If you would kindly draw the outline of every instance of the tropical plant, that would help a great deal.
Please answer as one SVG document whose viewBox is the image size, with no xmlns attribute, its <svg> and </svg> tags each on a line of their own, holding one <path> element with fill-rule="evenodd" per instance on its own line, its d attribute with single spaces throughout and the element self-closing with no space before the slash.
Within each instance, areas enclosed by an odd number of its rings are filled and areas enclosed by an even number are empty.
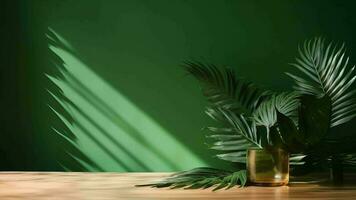
<svg viewBox="0 0 356 200">
<path fill-rule="evenodd" d="M 352 120 L 356 115 L 356 105 L 355 96 L 356 90 L 351 88 L 356 78 L 354 73 L 355 66 L 349 68 L 349 59 L 346 55 L 344 44 L 340 45 L 330 43 L 326 44 L 324 39 L 320 38 L 317 38 L 304 42 L 303 46 L 299 48 L 299 56 L 293 64 L 305 77 L 298 76 L 290 73 L 286 73 L 294 80 L 296 84 L 294 88 L 302 94 L 309 94 L 315 96 L 325 96 L 329 98 L 331 102 L 331 110 L 329 127 L 333 128 Z M 353 168 L 356 166 L 354 162 L 348 162 L 355 159 L 356 150 L 350 145 L 344 145 L 351 141 L 355 141 L 355 137 L 339 137 L 335 134 L 329 133 L 324 137 L 320 146 L 327 146 L 327 148 L 315 148 L 303 159 L 307 162 L 304 166 L 309 166 L 313 165 L 313 168 L 320 167 L 326 163 L 333 168 L 333 173 L 344 166 L 338 166 L 343 165 L 348 168 Z"/>
<path fill-rule="evenodd" d="M 297 116 L 297 111 L 300 104 L 300 97 L 299 93 L 293 92 L 286 92 L 279 94 L 269 91 L 260 89 L 251 83 L 245 82 L 236 78 L 230 68 L 220 69 L 213 65 L 206 65 L 200 62 L 190 62 L 184 62 L 184 68 L 201 82 L 204 94 L 210 102 L 206 112 L 211 118 L 224 124 L 224 127 L 206 127 L 211 133 L 206 136 L 215 140 L 211 147 L 212 149 L 225 152 L 217 154 L 217 158 L 233 162 L 246 163 L 246 149 L 251 148 L 264 148 L 269 146 L 282 147 L 282 141 L 288 142 L 297 137 L 297 130 L 292 137 L 289 130 L 281 132 L 288 122 L 290 126 L 298 123 Z M 298 158 L 303 158 L 299 155 L 291 157 L 297 165 Z M 288 136 L 283 139 L 282 135 Z M 276 116 L 279 116 L 279 123 Z M 285 125 L 282 127 L 277 127 L 280 125 Z M 294 146 L 289 143 L 289 147 Z M 284 144 L 283 148 L 288 148 Z M 293 122 L 289 122 L 291 118 Z"/>
<path fill-rule="evenodd" d="M 332 103 L 331 128 L 349 121 L 356 116 L 355 90 L 350 90 L 350 86 L 354 83 L 356 77 L 353 73 L 355 66 L 348 70 L 349 57 L 345 57 L 345 49 L 344 45 L 335 45 L 330 42 L 327 46 L 322 38 L 316 38 L 313 40 L 306 41 L 303 46 L 299 48 L 300 57 L 296 59 L 296 63 L 291 64 L 302 72 L 305 76 L 304 78 L 288 73 L 287 74 L 295 80 L 296 85 L 294 88 L 301 93 L 318 96 L 325 95 L 331 99 Z"/>
<path fill-rule="evenodd" d="M 299 69 L 305 77 L 286 73 L 296 81 L 295 91 L 279 93 L 261 89 L 251 83 L 237 78 L 232 70 L 228 68 L 220 68 L 214 65 L 193 61 L 188 61 L 183 64 L 184 69 L 201 83 L 203 92 L 209 103 L 206 112 L 211 118 L 221 123 L 222 127 L 206 127 L 209 132 L 206 137 L 213 140 L 210 148 L 224 153 L 218 153 L 217 157 L 223 160 L 239 163 L 246 163 L 246 150 L 250 148 L 258 148 L 262 149 L 281 148 L 291 154 L 290 163 L 295 173 L 304 173 L 316 169 L 326 163 L 335 170 L 340 169 L 344 166 L 353 167 L 356 163 L 355 150 L 349 147 L 342 147 L 345 138 L 331 137 L 329 129 L 349 121 L 356 116 L 356 102 L 354 98 L 355 90 L 351 90 L 350 87 L 356 78 L 353 74 L 354 67 L 348 70 L 348 58 L 346 58 L 344 45 L 338 46 L 331 43 L 326 45 L 323 39 L 318 38 L 304 42 L 303 48 L 299 48 L 300 55 L 292 65 Z M 174 187 L 201 188 L 218 184 L 217 189 L 227 186 L 231 187 L 239 183 L 244 186 L 246 178 L 244 167 L 234 173 L 216 170 L 209 170 L 205 172 L 202 168 L 178 174 L 161 182 L 148 185 L 156 187 Z M 349 142 L 355 139 L 346 138 Z"/>
</svg>

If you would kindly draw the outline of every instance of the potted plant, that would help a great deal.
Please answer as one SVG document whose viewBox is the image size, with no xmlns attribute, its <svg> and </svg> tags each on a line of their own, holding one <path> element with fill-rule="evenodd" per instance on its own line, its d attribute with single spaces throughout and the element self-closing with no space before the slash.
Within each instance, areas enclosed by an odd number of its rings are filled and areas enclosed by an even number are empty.
<svg viewBox="0 0 356 200">
<path fill-rule="evenodd" d="M 321 166 L 330 168 L 335 182 L 342 180 L 342 171 L 344 167 L 355 167 L 356 151 L 351 145 L 344 145 L 355 141 L 356 137 L 341 137 L 330 131 L 335 127 L 348 122 L 356 116 L 356 104 L 354 98 L 355 90 L 350 88 L 356 78 L 353 72 L 354 67 L 349 68 L 344 45 L 326 44 L 322 38 L 315 38 L 304 43 L 299 49 L 299 56 L 292 65 L 300 71 L 300 75 L 285 73 L 295 81 L 294 90 L 280 93 L 269 90 L 264 90 L 251 83 L 238 79 L 231 68 L 220 68 L 214 65 L 195 61 L 186 61 L 183 65 L 184 69 L 201 83 L 203 93 L 209 103 L 205 113 L 220 123 L 221 127 L 205 127 L 209 132 L 206 137 L 212 141 L 210 148 L 218 151 L 217 158 L 239 164 L 239 168 L 234 172 L 210 168 L 199 168 L 178 173 L 158 183 L 148 184 L 143 186 L 182 188 L 204 188 L 215 187 L 214 190 L 232 187 L 236 185 L 244 186 L 248 180 L 250 184 L 275 185 L 283 185 L 288 183 L 289 171 L 289 164 L 292 172 L 297 175 L 310 172 Z"/>
</svg>

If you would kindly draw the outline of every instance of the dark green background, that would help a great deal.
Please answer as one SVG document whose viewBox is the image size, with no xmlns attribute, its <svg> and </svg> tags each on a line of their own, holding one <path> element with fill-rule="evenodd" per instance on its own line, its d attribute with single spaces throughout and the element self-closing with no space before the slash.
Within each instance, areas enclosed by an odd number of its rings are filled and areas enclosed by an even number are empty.
<svg viewBox="0 0 356 200">
<path fill-rule="evenodd" d="M 66 153 L 72 152 L 85 161 L 87 155 L 92 165 L 100 165 L 96 170 L 111 171 L 144 171 L 144 169 L 130 164 L 125 170 L 112 166 L 101 157 L 95 155 L 96 149 L 92 148 L 89 154 L 75 149 L 60 137 L 54 133 L 52 127 L 65 131 L 65 126 L 49 108 L 48 104 L 67 115 L 46 90 L 61 91 L 44 74 L 60 77 L 60 73 L 52 63 L 54 58 L 58 59 L 48 48 L 48 41 L 45 36 L 49 27 L 68 41 L 75 50 L 73 54 L 84 63 L 97 75 L 163 128 L 189 151 L 208 165 L 219 167 L 229 167 L 230 163 L 225 163 L 212 157 L 213 152 L 207 149 L 201 127 L 213 123 L 202 113 L 206 104 L 200 92 L 199 86 L 191 77 L 187 77 L 179 66 L 182 60 L 193 58 L 235 68 L 239 77 L 243 77 L 266 87 L 281 90 L 291 89 L 292 82 L 282 72 L 293 69 L 288 65 L 297 54 L 297 46 L 305 40 L 318 36 L 323 36 L 329 40 L 345 42 L 351 57 L 351 63 L 356 63 L 356 58 L 353 54 L 356 50 L 354 1 L 317 1 L 301 0 L 297 1 L 275 0 L 271 1 L 233 0 L 92 0 L 66 0 L 48 1 L 4 1 L 3 10 L 1 66 L 1 170 L 62 170 L 62 164 L 71 170 L 87 170 Z M 144 165 L 152 162 L 133 148 L 130 153 L 138 157 Z M 180 163 L 180 158 L 191 155 L 183 152 L 179 152 L 170 159 Z M 171 170 L 180 170 L 194 166 L 200 162 L 172 167 Z M 159 171 L 166 168 L 156 165 L 149 171 Z M 164 146 L 158 145 L 152 148 L 164 152 Z M 349 126 L 338 131 L 341 132 L 353 129 Z M 106 147 L 111 154 L 115 155 L 115 151 Z M 148 137 L 153 137 L 152 133 L 144 133 Z M 165 143 L 159 136 L 155 140 Z M 127 142 L 118 138 L 121 144 Z M 91 116 L 95 124 L 95 116 Z M 124 116 L 128 113 L 119 113 Z"/>
</svg>

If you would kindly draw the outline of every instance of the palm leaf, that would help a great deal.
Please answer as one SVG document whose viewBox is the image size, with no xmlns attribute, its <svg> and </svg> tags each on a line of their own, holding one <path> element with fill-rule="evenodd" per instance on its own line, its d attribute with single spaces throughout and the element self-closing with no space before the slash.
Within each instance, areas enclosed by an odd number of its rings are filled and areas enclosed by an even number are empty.
<svg viewBox="0 0 356 200">
<path fill-rule="evenodd" d="M 342 161 L 343 166 L 347 169 L 346 170 L 354 171 L 353 172 L 356 170 L 356 153 L 346 153 L 339 156 L 341 157 L 340 160 L 342 160 Z"/>
<path fill-rule="evenodd" d="M 206 167 L 200 167 L 202 168 L 197 168 L 190 170 L 177 173 L 163 180 L 156 183 L 152 183 L 139 185 L 135 185 L 140 187 L 145 186 L 160 188 L 167 187 L 172 188 L 197 189 L 201 189 L 199 188 L 205 189 L 213 187 L 213 191 L 215 191 L 223 188 L 228 189 L 238 185 L 242 187 L 246 184 L 247 180 L 246 175 L 246 170 L 241 170 L 236 172 L 232 172 L 224 170 Z"/>
<path fill-rule="evenodd" d="M 299 110 L 299 130 L 300 134 L 305 140 L 306 145 L 310 148 L 317 148 L 317 144 L 321 142 L 327 135 L 329 131 L 330 126 L 331 108 L 331 100 L 326 94 L 322 97 L 316 97 L 312 95 L 303 95 L 301 98 L 301 106 Z"/>
<path fill-rule="evenodd" d="M 345 171 L 354 172 L 356 169 L 356 153 L 340 153 L 331 155 L 324 152 L 316 152 L 318 153 L 313 152 L 306 155 L 300 160 L 304 164 L 300 165 L 294 165 L 291 169 L 291 174 L 294 176 L 304 175 L 312 172 L 316 172 L 329 171 L 332 167 L 332 163 L 336 161 L 338 165 L 345 169 Z"/>
<path fill-rule="evenodd" d="M 237 79 L 233 70 L 229 68 L 221 69 L 214 65 L 210 64 L 205 64 L 201 62 L 193 61 L 187 61 L 183 63 L 184 69 L 190 74 L 194 76 L 202 85 L 203 89 L 203 93 L 206 97 L 213 107 L 218 107 L 235 111 L 236 113 L 240 113 L 251 114 L 255 108 L 256 108 L 267 92 L 259 89 L 254 84 Z"/>
<path fill-rule="evenodd" d="M 307 156 L 303 154 L 298 153 L 300 154 L 290 154 L 289 163 L 292 167 L 297 166 L 306 164 L 305 163 L 305 161 L 303 159 Z"/>
<path fill-rule="evenodd" d="M 349 59 L 346 55 L 344 45 L 335 45 L 330 42 L 327 46 L 322 38 L 316 38 L 305 42 L 303 46 L 299 48 L 299 56 L 296 60 L 296 62 L 292 64 L 303 73 L 305 77 L 303 77 L 287 73 L 296 83 L 295 89 L 305 94 L 315 95 L 319 96 L 326 95 L 330 97 L 332 102 L 332 113 L 330 126 L 333 127 L 349 121 L 356 116 L 355 90 L 350 88 L 356 79 L 356 77 L 353 72 L 355 67 L 349 68 Z"/>
<path fill-rule="evenodd" d="M 254 121 L 251 122 L 247 121 L 243 114 L 238 115 L 228 110 L 221 110 L 221 111 L 224 115 L 226 119 L 231 125 L 231 126 L 235 128 L 236 133 L 238 134 L 247 141 L 254 146 L 260 148 L 262 148 L 261 138 L 257 133 L 256 125 Z"/>
<path fill-rule="evenodd" d="M 333 159 L 335 160 L 347 170 L 354 171 L 356 168 L 356 149 L 352 146 L 356 143 L 356 139 L 351 136 L 341 137 L 343 138 L 331 139 L 328 138 L 323 140 L 319 145 L 310 152 L 303 158 L 301 160 L 304 164 L 294 168 L 295 174 L 305 174 L 311 171 L 320 171 L 321 168 L 327 170 L 331 167 L 331 163 Z"/>
<path fill-rule="evenodd" d="M 210 104 L 210 105 L 206 110 L 207 115 L 217 121 L 224 123 L 227 126 L 222 128 L 214 127 L 207 127 L 213 133 L 207 136 L 208 138 L 212 138 L 214 141 L 210 148 L 216 150 L 226 152 L 217 154 L 217 158 L 233 162 L 246 163 L 246 149 L 253 147 L 262 148 L 260 139 L 257 135 L 256 126 L 252 123 L 245 119 L 244 115 L 250 116 L 267 95 L 268 91 L 263 91 L 259 89 L 251 83 L 245 82 L 236 78 L 234 71 L 228 68 L 221 69 L 214 65 L 210 64 L 206 64 L 199 62 L 185 61 L 183 66 L 188 73 L 192 75 L 202 84 L 203 92 Z"/>
<path fill-rule="evenodd" d="M 246 150 L 250 148 L 262 148 L 262 138 L 257 134 L 257 130 L 254 122 L 249 121 L 241 114 L 237 114 L 232 111 L 219 108 L 211 108 L 207 111 L 214 119 L 218 119 L 223 122 L 229 128 L 225 128 L 207 127 L 213 133 L 206 137 L 211 138 L 215 141 L 210 148 L 216 150 L 226 152 L 217 154 L 217 158 L 231 162 L 246 163 Z"/>
<path fill-rule="evenodd" d="M 285 93 L 275 94 L 271 95 L 269 98 L 262 102 L 254 112 L 252 117 L 255 122 L 257 126 L 263 126 L 266 128 L 267 142 L 271 143 L 269 135 L 270 135 L 270 131 L 271 127 L 275 126 L 277 121 L 277 111 L 288 117 L 292 119 L 297 126 L 298 119 L 297 110 L 300 104 L 299 101 L 299 94 L 296 92 L 289 92 L 291 93 L 283 92 Z"/>
</svg>

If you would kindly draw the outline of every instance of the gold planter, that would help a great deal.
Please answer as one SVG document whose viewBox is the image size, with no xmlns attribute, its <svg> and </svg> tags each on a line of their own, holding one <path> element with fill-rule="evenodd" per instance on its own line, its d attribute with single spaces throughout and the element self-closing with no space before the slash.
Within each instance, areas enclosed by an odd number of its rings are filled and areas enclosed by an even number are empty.
<svg viewBox="0 0 356 200">
<path fill-rule="evenodd" d="M 247 174 L 249 183 L 254 185 L 275 186 L 287 185 L 289 180 L 289 154 L 281 149 L 270 150 L 256 149 L 248 149 L 247 152 Z"/>
</svg>

